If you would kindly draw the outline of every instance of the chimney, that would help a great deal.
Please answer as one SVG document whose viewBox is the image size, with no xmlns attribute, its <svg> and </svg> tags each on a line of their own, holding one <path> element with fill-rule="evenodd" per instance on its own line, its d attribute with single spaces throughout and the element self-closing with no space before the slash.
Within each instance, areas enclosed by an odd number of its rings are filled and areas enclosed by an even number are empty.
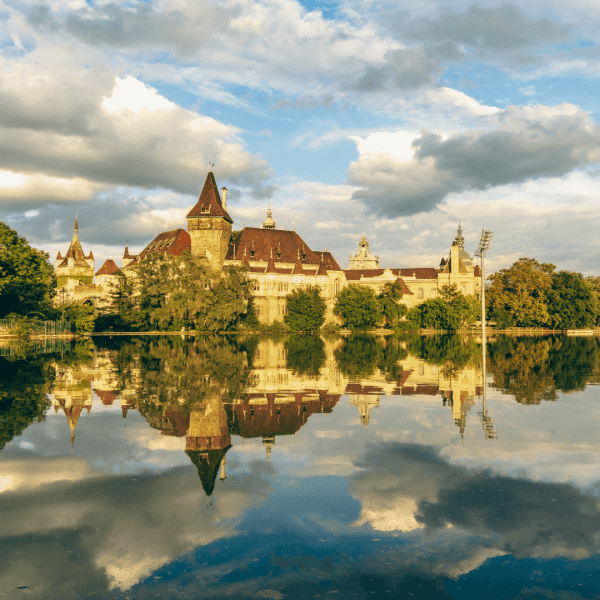
<svg viewBox="0 0 600 600">
<path fill-rule="evenodd" d="M 226 201 L 227 191 L 228 191 L 226 187 L 222 187 L 221 189 L 222 201 L 222 205 L 224 210 L 227 210 L 227 206 Z"/>
</svg>

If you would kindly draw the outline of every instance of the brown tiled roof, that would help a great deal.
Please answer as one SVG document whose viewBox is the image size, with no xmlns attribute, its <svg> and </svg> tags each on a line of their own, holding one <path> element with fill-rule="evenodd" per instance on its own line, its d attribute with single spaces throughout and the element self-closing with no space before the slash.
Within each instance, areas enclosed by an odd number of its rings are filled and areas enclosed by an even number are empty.
<svg viewBox="0 0 600 600">
<path fill-rule="evenodd" d="M 434 268 L 401 268 L 399 274 L 404 277 L 413 276 L 413 275 L 418 279 L 437 279 L 438 274 L 438 270 Z M 394 269 L 391 271 L 395 271 Z"/>
<path fill-rule="evenodd" d="M 68 250 L 65 256 L 67 258 L 73 258 L 77 260 L 85 260 L 85 256 L 78 238 L 76 235 L 74 235 Z"/>
<path fill-rule="evenodd" d="M 61 253 L 59 249 L 56 259 L 58 259 L 56 260 L 62 259 Z"/>
<path fill-rule="evenodd" d="M 231 223 L 233 222 L 227 211 L 223 208 L 219 192 L 213 173 L 209 171 L 197 203 L 190 211 L 187 215 L 187 218 L 194 217 L 223 217 Z"/>
<path fill-rule="evenodd" d="M 271 256 L 270 256 L 268 264 L 266 268 L 265 273 L 277 273 L 278 271 L 275 266 L 274 259 L 273 260 L 272 250 L 271 252 Z"/>
<path fill-rule="evenodd" d="M 414 295 L 413 293 L 408 287 L 402 278 L 400 278 L 400 277 L 396 279 L 396 282 L 400 284 L 402 293 L 404 295 Z"/>
<path fill-rule="evenodd" d="M 303 268 L 301 258 L 300 260 L 300 255 L 298 255 L 294 267 L 292 271 L 292 274 L 304 274 L 305 272 Z"/>
<path fill-rule="evenodd" d="M 107 259 L 102 266 L 96 273 L 96 275 L 124 275 L 116 264 L 112 259 Z"/>
<path fill-rule="evenodd" d="M 481 271 L 479 265 L 476 265 L 474 269 L 474 276 L 477 277 L 481 277 Z"/>
<path fill-rule="evenodd" d="M 330 251 L 315 251 L 315 253 L 322 257 L 323 262 L 328 270 L 341 270 L 339 265 L 333 256 Z"/>
<path fill-rule="evenodd" d="M 90 268 L 90 266 L 85 259 L 75 259 L 73 265 L 74 267 L 89 268 Z M 62 262 L 57 266 L 59 267 L 68 267 L 69 265 L 68 258 L 65 257 Z"/>
<path fill-rule="evenodd" d="M 272 230 L 257 228 L 243 228 L 231 242 L 225 258 L 229 260 L 242 260 L 245 249 L 249 259 L 268 261 L 272 249 L 278 262 L 296 263 L 298 252 L 307 254 L 304 263 L 318 265 L 321 261 L 320 255 L 311 250 L 298 234 L 294 231 L 280 230 L 276 229 Z M 249 253 L 254 249 L 254 257 Z"/>
<path fill-rule="evenodd" d="M 95 390 L 96 395 L 99 397 L 104 405 L 112 405 L 116 398 L 117 397 L 115 393 L 110 391 Z"/>
<path fill-rule="evenodd" d="M 352 269 L 350 270 L 345 270 L 344 272 L 348 281 L 353 281 L 360 280 L 362 277 L 367 278 L 378 277 L 384 274 L 384 269 Z M 398 276 L 400 269 L 390 269 L 392 274 Z"/>
<path fill-rule="evenodd" d="M 163 232 L 156 236 L 150 243 L 129 266 L 133 266 L 145 259 L 148 254 L 160 253 L 172 256 L 180 256 L 184 252 L 191 249 L 191 240 L 188 232 L 183 229 L 170 230 L 172 231 Z"/>
<path fill-rule="evenodd" d="M 319 268 L 316 274 L 318 276 L 326 276 L 327 274 L 327 270 L 324 263 L 322 261 L 319 266 Z"/>
<path fill-rule="evenodd" d="M 90 259 L 94 259 L 93 253 L 91 249 L 90 252 L 87 258 Z"/>
</svg>

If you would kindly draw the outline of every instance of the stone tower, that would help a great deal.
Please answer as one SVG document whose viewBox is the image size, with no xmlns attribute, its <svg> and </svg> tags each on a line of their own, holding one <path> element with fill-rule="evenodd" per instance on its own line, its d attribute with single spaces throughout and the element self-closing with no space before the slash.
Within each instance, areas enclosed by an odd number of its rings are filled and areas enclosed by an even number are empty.
<svg viewBox="0 0 600 600">
<path fill-rule="evenodd" d="M 209 171 L 203 188 L 198 201 L 187 215 L 189 233 L 191 240 L 191 251 L 193 256 L 205 258 L 210 269 L 214 271 L 222 271 L 223 262 L 228 249 L 232 228 L 232 220 L 226 210 L 226 206 L 222 203 L 213 173 Z"/>
<path fill-rule="evenodd" d="M 72 240 L 65 257 L 57 256 L 55 271 L 57 279 L 57 284 L 58 288 L 68 285 L 69 280 L 73 281 L 75 285 L 80 284 L 91 284 L 94 277 L 94 258 L 91 249 L 88 256 L 85 255 L 78 237 L 78 221 L 76 216 L 74 227 Z"/>
</svg>

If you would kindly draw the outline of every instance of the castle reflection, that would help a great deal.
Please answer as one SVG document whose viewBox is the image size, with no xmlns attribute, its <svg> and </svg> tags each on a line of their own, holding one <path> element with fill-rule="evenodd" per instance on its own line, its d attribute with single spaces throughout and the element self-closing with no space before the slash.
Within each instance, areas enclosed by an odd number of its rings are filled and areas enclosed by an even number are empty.
<svg viewBox="0 0 600 600">
<path fill-rule="evenodd" d="M 378 408 L 381 396 L 419 396 L 425 401 L 438 401 L 448 408 L 460 434 L 464 435 L 468 412 L 481 392 L 483 376 L 477 353 L 472 353 L 465 365 L 446 362 L 440 365 L 410 353 L 408 340 L 321 338 L 250 338 L 232 343 L 227 340 L 202 340 L 177 343 L 167 339 L 137 341 L 137 345 L 123 344 L 112 347 L 96 346 L 88 361 L 65 364 L 56 360 L 53 402 L 55 411 L 63 410 L 68 423 L 73 447 L 78 420 L 81 414 L 119 403 L 125 419 L 129 410 L 137 410 L 153 428 L 168 436 L 185 437 L 185 452 L 197 469 L 206 495 L 211 496 L 218 476 L 225 478 L 226 454 L 232 446 L 232 436 L 244 439 L 261 438 L 268 459 L 278 437 L 296 434 L 314 413 L 331 414 L 343 395 L 347 395 L 363 427 L 368 427 L 372 409 Z M 368 356 L 360 354 L 372 343 Z"/>
</svg>

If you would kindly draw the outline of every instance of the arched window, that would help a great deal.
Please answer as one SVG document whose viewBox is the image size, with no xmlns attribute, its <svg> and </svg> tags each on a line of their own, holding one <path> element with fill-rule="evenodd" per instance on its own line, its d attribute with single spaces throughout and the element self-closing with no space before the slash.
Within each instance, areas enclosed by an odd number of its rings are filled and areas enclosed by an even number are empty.
<svg viewBox="0 0 600 600">
<path fill-rule="evenodd" d="M 431 291 L 431 298 L 436 298 L 437 296 L 437 290 L 436 288 L 432 288 Z"/>
<path fill-rule="evenodd" d="M 336 295 L 339 294 L 340 290 L 340 281 L 338 280 L 336 280 L 334 286 L 334 291 Z"/>
<path fill-rule="evenodd" d="M 423 299 L 424 297 L 424 292 L 423 288 L 418 288 L 417 294 L 417 298 L 419 299 Z"/>
</svg>

